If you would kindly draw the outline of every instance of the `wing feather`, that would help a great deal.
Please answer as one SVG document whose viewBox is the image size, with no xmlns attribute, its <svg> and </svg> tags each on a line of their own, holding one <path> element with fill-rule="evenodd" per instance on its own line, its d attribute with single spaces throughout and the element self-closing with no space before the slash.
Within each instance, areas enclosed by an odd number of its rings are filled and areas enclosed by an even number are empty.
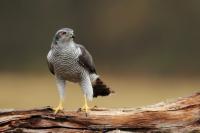
<svg viewBox="0 0 200 133">
<path fill-rule="evenodd" d="M 50 50 L 47 56 L 47 61 L 48 67 L 50 71 L 53 75 L 55 74 L 53 65 L 50 61 L 51 55 L 52 54 L 51 50 Z"/>
<path fill-rule="evenodd" d="M 81 53 L 78 58 L 79 58 L 79 61 L 78 61 L 80 65 L 86 69 L 89 73 L 96 73 L 95 64 L 94 63 L 91 55 L 84 46 L 80 45 L 77 44 L 78 48 L 79 47 L 81 51 Z"/>
</svg>

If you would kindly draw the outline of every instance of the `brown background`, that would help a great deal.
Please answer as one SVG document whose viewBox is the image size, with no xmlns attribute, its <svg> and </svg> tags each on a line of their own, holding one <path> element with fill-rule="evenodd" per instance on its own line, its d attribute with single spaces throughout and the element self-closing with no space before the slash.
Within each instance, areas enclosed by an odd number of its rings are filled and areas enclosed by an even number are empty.
<svg viewBox="0 0 200 133">
<path fill-rule="evenodd" d="M 20 108 L 35 107 L 49 105 L 56 105 L 58 101 L 58 96 L 53 77 L 48 71 L 46 63 L 46 55 L 49 49 L 54 33 L 59 29 L 63 27 L 68 27 L 74 29 L 76 36 L 75 41 L 86 46 L 93 56 L 97 67 L 97 71 L 101 74 L 103 79 L 116 91 L 115 95 L 104 99 L 100 98 L 96 99 L 91 105 L 96 105 L 110 107 L 132 107 L 141 106 L 162 100 L 187 95 L 193 92 L 200 90 L 200 63 L 199 59 L 200 55 L 199 49 L 200 49 L 200 0 L 166 0 L 122 0 L 58 0 L 20 0 L 16 1 L 8 0 L 2 0 L 0 3 L 0 102 L 0 108 Z M 68 88 L 65 106 L 70 109 L 81 107 L 82 101 L 82 94 L 78 86 L 70 84 Z"/>
</svg>

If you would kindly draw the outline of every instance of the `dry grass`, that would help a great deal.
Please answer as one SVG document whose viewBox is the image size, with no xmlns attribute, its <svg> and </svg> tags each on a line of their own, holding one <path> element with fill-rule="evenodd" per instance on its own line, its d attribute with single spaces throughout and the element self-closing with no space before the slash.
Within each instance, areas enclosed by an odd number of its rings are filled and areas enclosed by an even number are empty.
<svg viewBox="0 0 200 133">
<path fill-rule="evenodd" d="M 105 75 L 101 78 L 111 87 L 115 90 L 116 94 L 109 97 L 103 98 L 99 97 L 89 104 L 92 106 L 97 105 L 101 107 L 136 107 L 154 103 L 168 99 L 176 98 L 182 96 L 188 95 L 194 92 L 199 91 L 200 85 L 199 78 L 186 79 L 172 78 L 162 78 L 147 76 L 138 76 L 124 75 L 118 74 L 120 75 Z M 58 99 L 58 95 L 53 76 L 49 74 L 40 74 L 26 73 L 22 74 L 6 73 L 1 73 L 0 78 L 0 108 L 29 108 L 45 106 L 49 105 L 56 106 Z M 69 82 L 66 93 L 65 108 L 68 109 L 76 109 L 82 106 L 83 102 L 83 98 L 82 93 L 78 85 L 73 84 Z"/>
</svg>

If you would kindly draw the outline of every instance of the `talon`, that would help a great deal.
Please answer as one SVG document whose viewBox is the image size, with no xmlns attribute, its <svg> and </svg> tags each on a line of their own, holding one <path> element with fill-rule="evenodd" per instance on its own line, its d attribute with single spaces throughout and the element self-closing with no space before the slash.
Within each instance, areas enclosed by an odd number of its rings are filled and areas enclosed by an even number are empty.
<svg viewBox="0 0 200 133">
<path fill-rule="evenodd" d="M 54 114 L 56 114 L 61 111 L 63 111 L 64 108 L 60 106 L 57 106 L 57 107 L 52 110 L 54 110 Z"/>
<path fill-rule="evenodd" d="M 84 104 L 82 108 L 81 107 L 81 111 L 85 111 L 84 112 L 88 113 L 88 112 L 90 109 L 87 103 L 87 100 L 85 94 L 84 97 Z"/>
<path fill-rule="evenodd" d="M 81 110 L 86 112 L 86 114 L 89 110 L 90 109 L 88 105 L 86 103 L 81 109 Z"/>
<path fill-rule="evenodd" d="M 62 99 L 59 103 L 59 104 L 56 108 L 52 109 L 54 110 L 54 114 L 56 114 L 60 111 L 63 111 L 64 110 L 63 105 L 63 101 Z"/>
<path fill-rule="evenodd" d="M 90 109 L 91 110 L 95 110 L 99 108 L 95 105 L 95 106 Z"/>
</svg>

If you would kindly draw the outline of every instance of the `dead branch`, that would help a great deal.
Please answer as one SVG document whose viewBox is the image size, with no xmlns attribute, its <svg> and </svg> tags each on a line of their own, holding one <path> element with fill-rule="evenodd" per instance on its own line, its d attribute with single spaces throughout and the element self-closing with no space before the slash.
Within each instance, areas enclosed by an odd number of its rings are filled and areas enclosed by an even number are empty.
<svg viewBox="0 0 200 133">
<path fill-rule="evenodd" d="M 185 98 L 180 98 L 175 101 L 171 102 L 163 102 L 153 105 L 145 107 L 139 108 L 124 108 L 118 109 L 96 108 L 92 109 L 87 115 L 83 112 L 77 111 L 66 111 L 55 115 L 50 107 L 40 108 L 41 109 L 19 110 L 0 110 L 0 132 L 43 132 L 41 133 L 50 132 L 83 132 L 87 133 L 94 132 L 115 132 L 119 131 L 128 132 L 169 132 L 186 133 L 190 132 L 194 133 L 196 132 L 200 132 L 200 92 Z"/>
</svg>

